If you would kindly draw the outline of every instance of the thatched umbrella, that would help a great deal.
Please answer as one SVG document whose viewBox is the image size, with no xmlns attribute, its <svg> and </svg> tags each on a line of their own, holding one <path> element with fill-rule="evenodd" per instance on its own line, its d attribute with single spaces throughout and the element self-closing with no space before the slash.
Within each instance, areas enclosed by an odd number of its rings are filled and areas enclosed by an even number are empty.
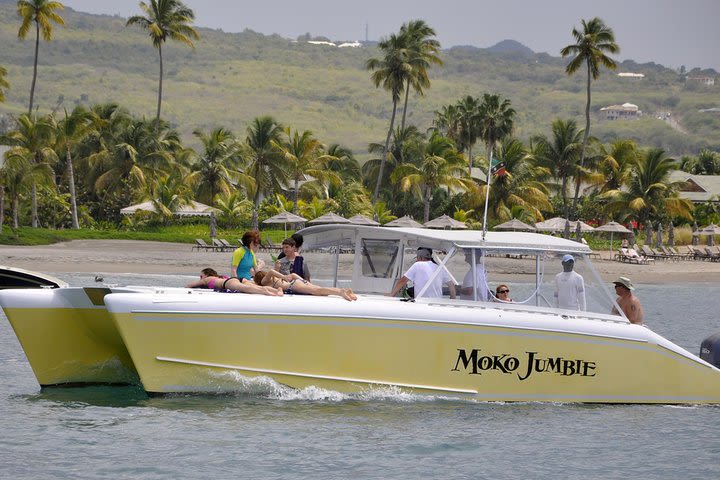
<svg viewBox="0 0 720 480">
<path fill-rule="evenodd" d="M 600 226 L 595 228 L 594 232 L 609 232 L 611 237 L 611 252 L 613 249 L 613 237 L 614 233 L 632 233 L 632 231 L 628 229 L 624 226 L 616 222 L 612 221 Z"/>
<path fill-rule="evenodd" d="M 286 229 L 288 223 L 301 223 L 307 221 L 305 218 L 289 212 L 284 211 L 263 221 L 262 223 L 269 224 L 278 224 L 283 223 L 284 227 L 285 234 L 287 234 L 287 227 Z"/>
<path fill-rule="evenodd" d="M 692 231 L 692 239 L 691 241 L 693 246 L 697 246 L 699 242 L 698 231 L 698 226 L 696 221 L 693 222 Z"/>
<path fill-rule="evenodd" d="M 384 227 L 395 227 L 416 228 L 425 228 L 423 225 L 416 221 L 411 217 L 406 215 L 395 220 L 389 222 L 384 225 Z"/>
<path fill-rule="evenodd" d="M 329 212 L 308 222 L 308 224 L 318 225 L 321 224 L 347 224 L 351 223 L 349 220 L 333 212 Z"/>
<path fill-rule="evenodd" d="M 210 219 L 210 223 L 209 227 L 210 231 L 210 238 L 213 239 L 216 237 L 216 231 L 217 223 L 216 218 L 214 212 L 211 212 Z"/>
<path fill-rule="evenodd" d="M 350 223 L 357 225 L 378 226 L 381 224 L 361 214 L 358 214 L 349 218 Z"/>
<path fill-rule="evenodd" d="M 494 227 L 494 230 L 503 231 L 536 231 L 536 227 L 532 226 L 521 221 L 514 218 L 510 220 Z"/>
<path fill-rule="evenodd" d="M 454 219 L 445 214 L 443 215 L 425 223 L 424 222 L 424 226 L 429 228 L 444 229 L 467 229 L 467 225 L 463 222 Z"/>
<path fill-rule="evenodd" d="M 576 225 L 575 231 L 576 237 L 576 241 L 578 242 L 582 242 L 582 229 L 581 222 L 577 220 Z"/>
<path fill-rule="evenodd" d="M 662 246 L 663 242 L 663 234 L 662 223 L 658 223 L 658 227 L 657 228 L 655 245 L 658 249 Z"/>
<path fill-rule="evenodd" d="M 648 221 L 646 221 L 645 229 L 646 237 L 645 241 L 645 245 L 652 246 L 653 234 L 653 228 L 651 223 L 648 219 Z"/>
<path fill-rule="evenodd" d="M 669 222 L 668 231 L 668 246 L 673 247 L 674 247 L 674 240 L 675 242 L 674 235 L 674 226 L 672 222 Z"/>
</svg>

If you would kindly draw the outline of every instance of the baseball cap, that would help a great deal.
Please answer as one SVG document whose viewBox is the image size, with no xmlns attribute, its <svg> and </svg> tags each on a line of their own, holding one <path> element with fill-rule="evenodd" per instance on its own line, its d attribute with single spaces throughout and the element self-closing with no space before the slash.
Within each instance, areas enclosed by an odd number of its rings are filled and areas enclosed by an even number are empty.
<svg viewBox="0 0 720 480">
<path fill-rule="evenodd" d="M 629 290 L 634 290 L 634 287 L 631 281 L 628 277 L 620 277 L 612 283 L 616 285 L 621 285 L 628 289 Z"/>
<path fill-rule="evenodd" d="M 431 259 L 432 257 L 432 253 L 431 249 L 425 248 L 418 248 L 416 255 L 419 258 L 427 259 Z"/>
<path fill-rule="evenodd" d="M 562 263 L 570 262 L 574 262 L 574 258 L 573 256 L 569 254 L 565 254 L 562 258 Z"/>
</svg>

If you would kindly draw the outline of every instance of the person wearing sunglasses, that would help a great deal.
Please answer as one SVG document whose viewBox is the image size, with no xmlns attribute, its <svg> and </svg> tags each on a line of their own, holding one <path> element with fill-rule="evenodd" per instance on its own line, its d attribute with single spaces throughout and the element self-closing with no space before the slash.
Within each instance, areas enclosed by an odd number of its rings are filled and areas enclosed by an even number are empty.
<svg viewBox="0 0 720 480">
<path fill-rule="evenodd" d="M 509 296 L 509 291 L 510 293 L 509 287 L 505 284 L 501 284 L 497 286 L 495 294 L 497 300 L 501 302 L 514 302 Z"/>
</svg>

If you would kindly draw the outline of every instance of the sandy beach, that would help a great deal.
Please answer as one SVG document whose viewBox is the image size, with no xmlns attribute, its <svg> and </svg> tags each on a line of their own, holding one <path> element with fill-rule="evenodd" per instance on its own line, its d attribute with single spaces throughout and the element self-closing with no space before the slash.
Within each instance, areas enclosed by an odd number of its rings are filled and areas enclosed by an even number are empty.
<svg viewBox="0 0 720 480">
<path fill-rule="evenodd" d="M 124 240 L 77 240 L 42 246 L 14 246 L 0 245 L 0 264 L 48 273 L 89 272 L 100 274 L 107 273 L 170 274 L 194 275 L 207 265 L 223 272 L 229 270 L 231 252 L 194 251 L 190 244 Z M 656 261 L 649 265 L 629 264 L 608 260 L 610 252 L 600 252 L 603 258 L 593 263 L 603 279 L 609 282 L 621 275 L 631 277 L 633 282 L 651 284 L 720 283 L 720 262 L 698 261 Z M 304 256 L 316 272 L 329 271 L 334 258 L 329 254 L 306 252 Z M 510 259 L 495 259 L 496 265 L 501 269 L 501 273 L 511 276 L 517 270 L 518 260 Z M 270 263 L 270 253 L 260 252 L 259 257 Z"/>
</svg>

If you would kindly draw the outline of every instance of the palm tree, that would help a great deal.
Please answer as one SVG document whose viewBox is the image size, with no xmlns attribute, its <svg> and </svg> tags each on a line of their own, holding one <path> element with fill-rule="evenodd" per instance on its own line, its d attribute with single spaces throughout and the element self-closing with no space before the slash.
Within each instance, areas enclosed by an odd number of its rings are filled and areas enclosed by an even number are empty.
<svg viewBox="0 0 720 480">
<path fill-rule="evenodd" d="M 575 55 L 566 68 L 566 74 L 571 75 L 578 71 L 583 64 L 586 66 L 587 76 L 587 82 L 586 86 L 587 98 L 585 112 L 586 123 L 579 165 L 583 169 L 590 131 L 591 80 L 599 78 L 601 65 L 613 70 L 617 68 L 616 62 L 605 54 L 605 52 L 614 54 L 619 53 L 620 49 L 615 39 L 613 30 L 605 25 L 600 18 L 596 17 L 588 21 L 582 20 L 582 32 L 573 27 L 572 34 L 577 43 L 564 47 L 560 52 L 563 57 Z M 577 215 L 576 210 L 580 184 L 576 184 L 572 207 L 573 215 Z"/>
<path fill-rule="evenodd" d="M 51 147 L 53 140 L 53 126 L 47 116 L 39 119 L 23 113 L 17 120 L 17 129 L 8 133 L 6 137 L 7 143 L 14 147 L 7 153 L 8 157 L 21 157 L 26 160 L 32 173 L 31 177 L 32 203 L 32 228 L 38 227 L 37 197 L 37 189 L 38 183 L 52 183 L 52 174 L 48 180 L 46 172 L 53 173 L 49 163 L 57 161 L 57 155 Z"/>
<path fill-rule="evenodd" d="M 600 175 L 598 181 L 592 182 L 597 186 L 600 193 L 621 188 L 628 183 L 632 169 L 637 160 L 638 152 L 635 143 L 631 140 L 617 140 L 608 146 L 601 145 L 598 162 L 598 168 Z"/>
<path fill-rule="evenodd" d="M 510 107 L 511 103 L 509 99 L 502 99 L 498 94 L 483 94 L 483 100 L 479 108 L 479 136 L 484 141 L 487 151 L 488 167 L 485 209 L 483 221 L 483 237 L 487 230 L 487 222 L 486 222 L 489 199 L 490 184 L 492 179 L 493 153 L 496 143 L 512 133 L 516 111 Z"/>
<path fill-rule="evenodd" d="M 468 178 L 463 176 L 465 164 L 462 154 L 457 151 L 453 142 L 449 139 L 438 134 L 433 134 L 424 147 L 423 158 L 420 164 L 404 163 L 396 168 L 392 176 L 393 181 L 399 184 L 402 191 L 407 191 L 411 188 L 415 188 L 419 193 L 424 206 L 424 221 L 428 222 L 433 191 L 439 187 L 457 188 L 464 191 L 470 188 L 472 181 Z"/>
<path fill-rule="evenodd" d="M 273 145 L 281 152 L 288 168 L 289 178 L 293 181 L 294 199 L 293 213 L 297 213 L 300 187 L 300 181 L 305 180 L 307 176 L 311 176 L 321 181 L 329 179 L 334 183 L 340 183 L 340 177 L 326 168 L 330 157 L 323 153 L 323 147 L 319 140 L 315 139 L 311 131 L 293 132 L 289 127 L 284 130 L 287 138 L 285 142 L 274 141 Z"/>
<path fill-rule="evenodd" d="M 61 2 L 46 0 L 18 0 L 17 5 L 17 13 L 22 18 L 22 22 L 18 32 L 19 39 L 25 39 L 34 21 L 36 34 L 33 73 L 33 77 L 31 85 L 30 98 L 28 111 L 28 115 L 32 115 L 33 102 L 37 76 L 37 69 L 39 50 L 39 44 L 41 33 L 44 40 L 48 42 L 52 41 L 52 22 L 61 25 L 65 24 L 63 18 L 55 10 L 64 10 L 64 6 Z"/>
<path fill-rule="evenodd" d="M 51 118 L 55 136 L 55 144 L 56 152 L 61 152 L 65 154 L 66 170 L 67 179 L 70 198 L 70 204 L 72 228 L 79 229 L 76 186 L 75 179 L 72 154 L 79 146 L 94 130 L 94 121 L 93 114 L 81 106 L 77 106 L 69 116 L 65 109 L 65 118 L 59 122 L 55 121 L 54 117 Z"/>
<path fill-rule="evenodd" d="M 234 182 L 240 179 L 239 166 L 239 145 L 231 132 L 222 127 L 219 127 L 207 134 L 200 130 L 194 130 L 194 134 L 202 143 L 203 151 L 192 166 L 193 172 L 187 177 L 187 181 L 194 186 L 197 200 L 214 207 L 217 195 L 228 196 L 235 190 Z M 243 177 L 244 185 L 248 184 L 248 177 Z"/>
<path fill-rule="evenodd" d="M 30 186 L 32 165 L 24 155 L 11 155 L 9 151 L 5 157 L 5 161 L 0 168 L 0 185 L 2 185 L 3 203 L 6 194 L 11 205 L 13 228 L 19 228 L 19 205 L 22 194 Z M 3 221 L 0 224 L 0 228 L 4 223 L 4 203 L 0 213 Z"/>
<path fill-rule="evenodd" d="M 458 145 L 460 149 L 467 152 L 469 176 L 471 175 L 473 162 L 472 149 L 481 133 L 481 121 L 480 112 L 481 104 L 477 98 L 468 95 L 457 102 L 456 106 L 458 127 L 457 125 L 458 141 Z"/>
<path fill-rule="evenodd" d="M 516 139 L 506 138 L 498 147 L 495 156 L 504 166 L 503 170 L 493 174 L 492 181 L 494 185 L 489 194 L 492 216 L 497 220 L 506 221 L 519 216 L 530 217 L 533 222 L 543 217 L 541 211 L 552 211 L 552 205 L 549 201 L 547 187 L 538 179 L 542 177 L 542 167 L 533 164 L 522 142 Z M 476 198 L 487 196 L 483 189 L 488 189 L 487 185 L 480 187 L 480 194 Z M 478 203 L 471 202 L 470 206 L 479 206 Z"/>
<path fill-rule="evenodd" d="M 563 205 L 563 215 L 567 219 L 569 215 L 567 193 L 567 186 L 570 179 L 576 178 L 578 174 L 578 162 L 582 147 L 581 138 L 582 132 L 577 130 L 577 125 L 574 119 L 565 121 L 558 119 L 552 122 L 552 139 L 544 136 L 536 137 L 533 158 L 537 165 L 544 168 L 550 176 L 560 183 L 555 187 L 561 196 Z"/>
<path fill-rule="evenodd" d="M 0 102 L 5 102 L 5 89 L 9 89 L 10 85 L 6 79 L 7 71 L 4 67 L 0 66 Z"/>
<path fill-rule="evenodd" d="M 697 157 L 683 157 L 681 163 L 681 170 L 696 175 L 716 175 L 720 174 L 720 154 L 708 150 L 702 149 Z"/>
<path fill-rule="evenodd" d="M 677 192 L 682 182 L 670 183 L 669 176 L 671 171 L 677 169 L 677 164 L 674 159 L 667 157 L 663 149 L 653 148 L 642 153 L 634 163 L 630 181 L 625 189 L 615 189 L 607 192 L 600 197 L 608 200 L 607 210 L 612 213 L 620 214 L 624 217 L 634 217 L 640 224 L 649 221 L 657 221 L 665 218 L 668 214 L 672 216 L 681 216 L 689 220 L 692 219 L 693 204 L 689 200 L 680 198 Z"/>
<path fill-rule="evenodd" d="M 199 39 L 199 33 L 190 25 L 194 19 L 194 12 L 178 0 L 150 0 L 149 5 L 141 1 L 139 5 L 145 16 L 132 16 L 127 21 L 126 26 L 137 24 L 148 33 L 154 46 L 158 49 L 160 66 L 159 73 L 159 83 L 156 121 L 160 121 L 163 80 L 163 68 L 162 45 L 169 38 L 186 44 L 194 49 L 193 39 Z"/>
<path fill-rule="evenodd" d="M 413 20 L 401 26 L 400 35 L 406 37 L 408 61 L 412 69 L 406 80 L 405 96 L 401 126 L 402 131 L 405 127 L 410 87 L 421 97 L 424 93 L 424 89 L 430 87 L 430 81 L 426 70 L 433 64 L 442 65 L 443 63 L 439 56 L 440 48 L 440 43 L 432 37 L 437 33 L 423 20 Z"/>
<path fill-rule="evenodd" d="M 283 157 L 274 144 L 280 141 L 283 130 L 282 126 L 270 116 L 256 117 L 247 130 L 246 144 L 249 151 L 246 155 L 245 173 L 254 179 L 255 183 L 254 189 L 252 225 L 254 229 L 258 229 L 258 214 L 261 196 L 275 193 L 285 185 L 288 179 L 288 174 L 284 164 Z"/>
<path fill-rule="evenodd" d="M 393 106 L 391 118 L 383 150 L 378 174 L 373 196 L 373 203 L 377 202 L 385 168 L 390 140 L 392 134 L 400 96 L 414 67 L 408 62 L 407 47 L 408 38 L 401 35 L 391 34 L 389 38 L 380 40 L 378 47 L 383 54 L 383 59 L 371 58 L 366 63 L 366 69 L 372 71 L 371 80 L 377 89 L 381 86 L 391 94 Z"/>
</svg>

